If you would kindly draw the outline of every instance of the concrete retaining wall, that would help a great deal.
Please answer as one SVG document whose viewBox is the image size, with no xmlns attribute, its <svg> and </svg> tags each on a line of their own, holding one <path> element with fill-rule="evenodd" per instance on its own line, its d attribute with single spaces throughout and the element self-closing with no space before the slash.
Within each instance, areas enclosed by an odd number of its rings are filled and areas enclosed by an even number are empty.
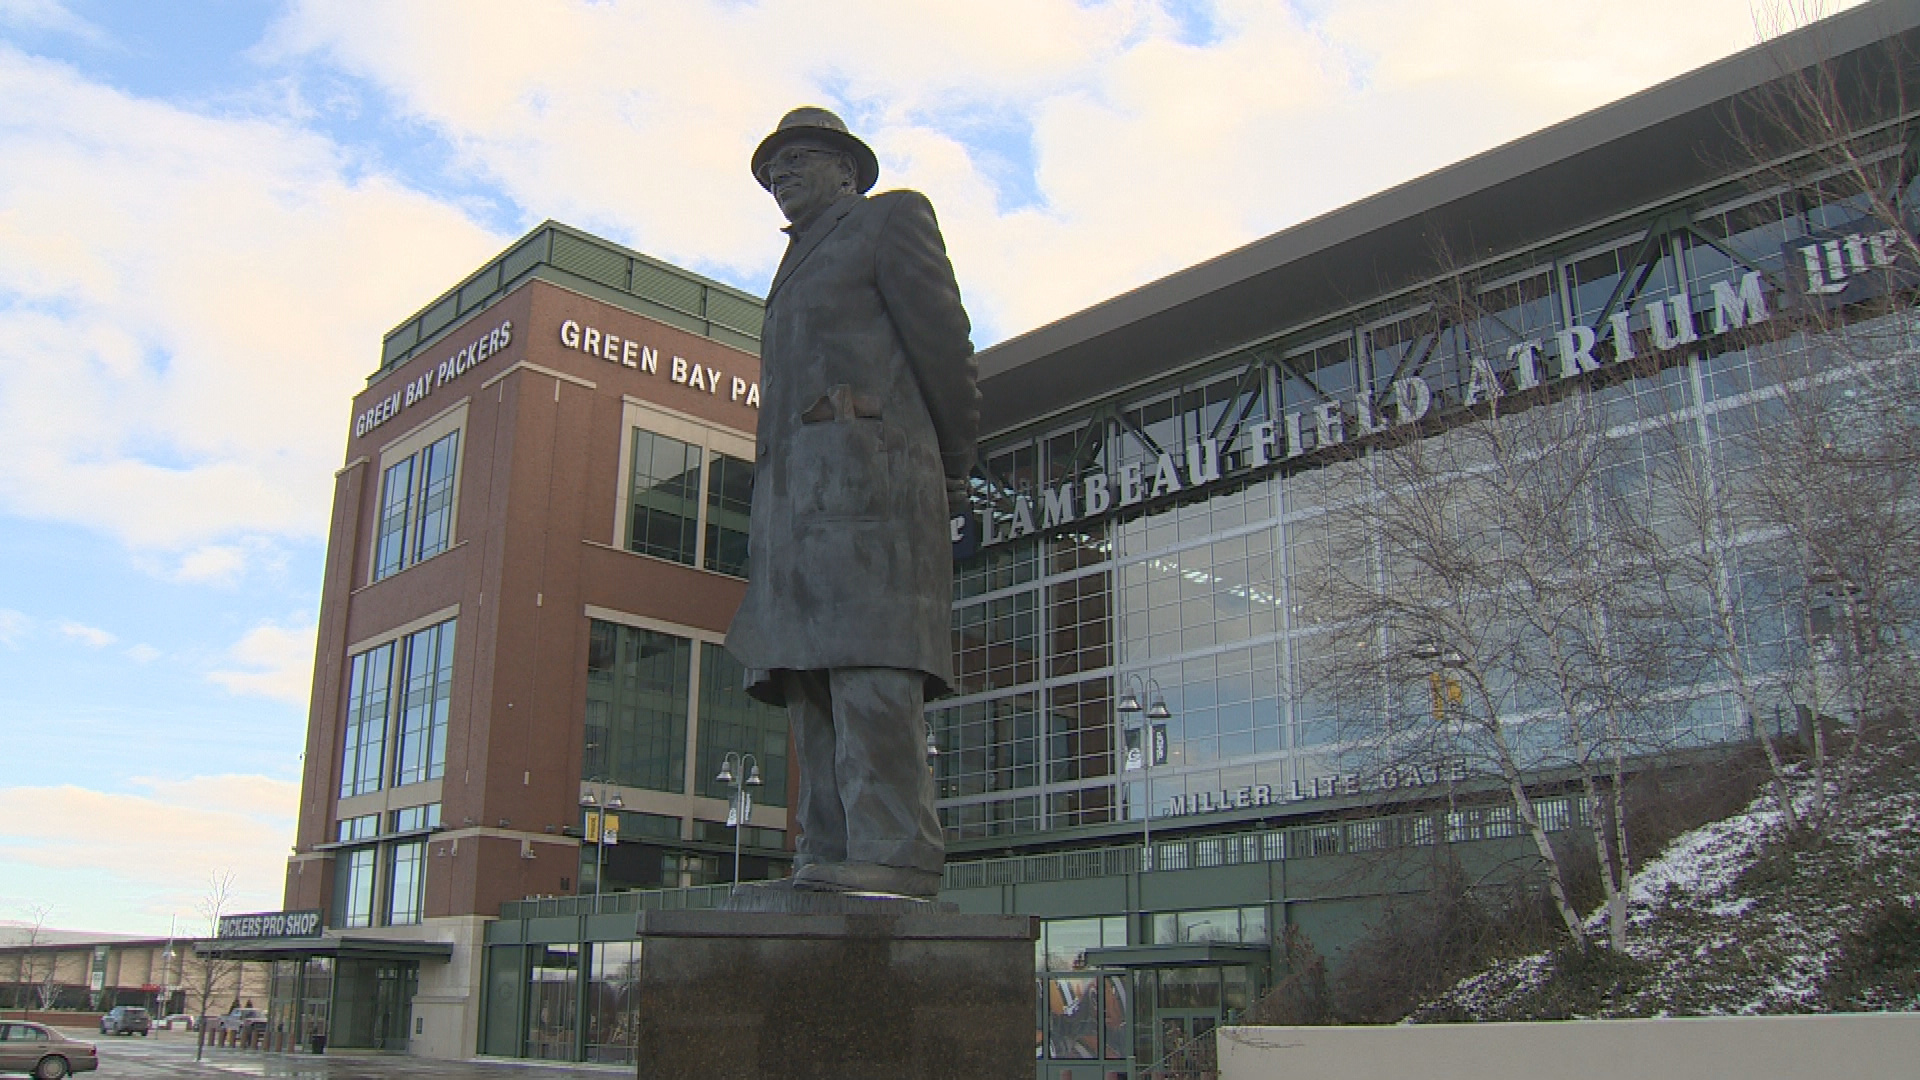
<svg viewBox="0 0 1920 1080">
<path fill-rule="evenodd" d="M 1581 1080 L 1603 1077 L 1753 1080 L 1839 1078 L 1920 1078 L 1920 1012 L 1823 1015 L 1356 1027 L 1228 1027 L 1218 1033 L 1221 1080 L 1274 1080 L 1336 1075 L 1343 1080 Z"/>
</svg>

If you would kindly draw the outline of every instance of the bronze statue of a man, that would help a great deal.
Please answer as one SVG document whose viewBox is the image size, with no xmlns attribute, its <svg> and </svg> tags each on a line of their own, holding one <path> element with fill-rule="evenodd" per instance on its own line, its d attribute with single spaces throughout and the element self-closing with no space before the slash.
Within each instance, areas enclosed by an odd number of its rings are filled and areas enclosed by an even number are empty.
<svg viewBox="0 0 1920 1080">
<path fill-rule="evenodd" d="M 788 710 L 801 779 L 793 812 L 800 828 L 793 887 L 930 897 L 937 892 L 945 853 L 926 758 L 925 699 L 950 692 L 951 547 L 949 505 L 960 506 L 974 459 L 979 413 L 970 325 L 930 202 L 918 192 L 894 191 L 867 197 L 879 174 L 876 156 L 830 111 L 807 106 L 788 113 L 752 156 L 752 173 L 788 218 L 789 247 L 768 289 L 761 353 L 762 395 L 749 542 L 749 583 L 726 644 L 749 671 L 749 692 Z"/>
</svg>

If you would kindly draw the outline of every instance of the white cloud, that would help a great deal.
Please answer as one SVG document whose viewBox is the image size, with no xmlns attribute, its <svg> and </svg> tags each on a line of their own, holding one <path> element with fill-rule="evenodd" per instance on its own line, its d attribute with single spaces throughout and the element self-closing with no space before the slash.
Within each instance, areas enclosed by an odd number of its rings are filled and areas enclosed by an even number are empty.
<svg viewBox="0 0 1920 1080">
<path fill-rule="evenodd" d="M 17 648 L 20 641 L 30 633 L 34 624 L 33 620 L 25 614 L 16 610 L 0 608 L 0 644 L 10 648 Z"/>
<path fill-rule="evenodd" d="M 179 571 L 187 580 L 218 580 L 237 571 L 235 545 L 322 535 L 355 390 L 377 362 L 381 333 L 497 249 L 500 241 L 448 204 L 415 192 L 311 133 L 263 120 L 216 118 L 129 96 L 0 45 L 0 237 L 0 458 L 0 506 L 20 516 L 97 528 L 139 550 L 188 551 Z"/>
<path fill-rule="evenodd" d="M 0 0 L 0 25 L 11 25 L 29 29 L 48 30 L 66 34 L 91 42 L 99 42 L 104 38 L 96 26 L 72 12 L 68 7 L 56 0 Z"/>
<path fill-rule="evenodd" d="M 1158 276 L 1731 53 L 1756 40 L 1749 0 L 1581 2 L 1545 7 L 1520 0 L 1362 0 L 1334 5 L 1222 0 L 1211 6 L 1217 41 L 1184 45 L 1178 24 L 1153 0 L 980 0 L 970 3 L 846 0 L 831 18 L 796 0 L 551 5 L 535 20 L 517 3 L 438 0 L 374 8 L 338 0 L 301 0 L 277 29 L 264 56 L 314 55 L 375 82 L 412 118 L 441 133 L 469 171 L 488 177 L 536 218 L 551 215 L 619 237 L 651 253 L 764 283 L 781 249 L 777 212 L 745 172 L 749 150 L 786 109 L 806 101 L 838 106 L 881 155 L 884 186 L 918 186 L 935 197 L 969 303 L 991 338 L 1025 330 Z M 1016 190 L 1028 156 L 1036 200 L 1008 200 Z"/>
<path fill-rule="evenodd" d="M 228 650 L 228 657 L 244 670 L 216 670 L 207 675 L 211 681 L 238 695 L 257 695 L 296 705 L 305 705 L 309 700 L 317 627 L 307 621 L 290 627 L 267 623 L 253 627 Z"/>
<path fill-rule="evenodd" d="M 182 555 L 172 576 L 178 582 L 230 584 L 241 575 L 248 562 L 246 550 L 238 545 L 215 544 L 198 547 Z"/>
<path fill-rule="evenodd" d="M 58 905 L 53 921 L 61 925 L 100 931 L 149 932 L 165 929 L 170 913 L 190 916 L 214 872 L 232 869 L 237 891 L 231 910 L 278 909 L 297 811 L 298 784 L 256 775 L 216 775 L 183 779 L 135 781 L 131 791 L 101 791 L 80 784 L 0 787 L 0 879 L 16 890 L 28 881 L 71 883 L 41 900 Z M 100 857 L 103 829 L 121 834 L 110 859 Z M 183 917 L 182 933 L 200 930 Z M 104 902 L 90 903 L 90 893 Z"/>
<path fill-rule="evenodd" d="M 103 629 L 71 620 L 62 620 L 56 629 L 64 636 L 93 648 L 100 648 L 113 644 L 118 640 L 115 635 Z"/>
<path fill-rule="evenodd" d="M 352 395 L 374 363 L 381 333 L 503 245 L 452 202 L 410 188 L 352 149 L 306 129 L 302 75 L 314 60 L 363 78 L 448 147 L 448 168 L 515 201 L 527 218 L 559 217 L 754 287 L 766 281 L 782 247 L 777 212 L 745 172 L 747 153 L 785 110 L 804 101 L 837 105 L 880 152 L 886 186 L 919 186 L 935 196 L 982 342 L 1019 332 L 1292 223 L 1733 51 L 1754 38 L 1748 0 L 1582 2 L 1545 9 L 1516 0 L 1355 0 L 1335 6 L 1221 0 L 1211 8 L 1217 40 L 1195 47 L 1154 0 L 845 1 L 830 19 L 798 0 L 548 4 L 536 16 L 509 0 L 426 0 L 397 6 L 300 0 L 253 55 L 286 92 L 247 99 L 287 119 L 211 116 L 125 94 L 0 44 L 0 331 L 0 511 L 100 530 L 151 556 L 142 563 L 179 582 L 232 585 L 275 545 L 321 537 Z M 50 0 L 0 0 L 11 22 L 84 26 Z"/>
<path fill-rule="evenodd" d="M 145 664 L 150 663 L 163 655 L 160 650 L 146 643 L 140 643 L 129 648 L 124 652 L 128 657 L 138 663 Z"/>
</svg>

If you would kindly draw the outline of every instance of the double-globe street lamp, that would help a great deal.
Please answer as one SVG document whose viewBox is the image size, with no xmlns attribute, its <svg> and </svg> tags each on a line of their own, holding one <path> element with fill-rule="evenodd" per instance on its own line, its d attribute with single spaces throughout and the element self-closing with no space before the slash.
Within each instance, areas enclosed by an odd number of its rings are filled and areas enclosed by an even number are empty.
<svg viewBox="0 0 1920 1080">
<path fill-rule="evenodd" d="M 1172 716 L 1156 680 L 1133 673 L 1127 676 L 1115 708 L 1124 727 L 1125 745 L 1124 771 L 1142 771 L 1143 849 L 1141 868 L 1142 873 L 1153 870 L 1153 851 L 1151 845 L 1151 819 L 1153 802 L 1150 785 L 1151 765 L 1164 764 L 1166 757 L 1166 737 L 1164 725 L 1158 724 Z M 1132 722 L 1134 715 L 1143 713 L 1147 722 L 1136 727 Z"/>
<path fill-rule="evenodd" d="M 728 819 L 735 829 L 733 885 L 738 888 L 740 880 L 741 836 L 751 810 L 751 795 L 744 789 L 760 786 L 762 781 L 756 758 L 751 754 L 729 751 L 723 757 L 720 770 L 716 777 L 717 782 L 733 786 Z"/>
<path fill-rule="evenodd" d="M 595 896 L 594 913 L 599 913 L 604 873 L 604 848 L 609 844 L 618 844 L 618 811 L 624 807 L 624 801 L 618 791 L 611 791 L 607 784 L 602 783 L 582 793 L 579 803 L 588 810 L 587 837 L 595 846 Z"/>
</svg>

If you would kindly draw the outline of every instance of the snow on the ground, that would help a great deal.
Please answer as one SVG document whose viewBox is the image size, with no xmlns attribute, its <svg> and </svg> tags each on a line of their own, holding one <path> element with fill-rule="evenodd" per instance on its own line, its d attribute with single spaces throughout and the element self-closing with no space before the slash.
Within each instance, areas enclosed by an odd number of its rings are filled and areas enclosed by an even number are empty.
<svg viewBox="0 0 1920 1080">
<path fill-rule="evenodd" d="M 1639 1016 L 1820 1011 L 1832 1006 L 1827 993 L 1830 964 L 1846 936 L 1882 901 L 1920 892 L 1920 778 L 1909 763 L 1876 769 L 1870 752 L 1848 778 L 1853 786 L 1832 788 L 1837 800 L 1816 844 L 1785 845 L 1783 818 L 1771 793 L 1762 794 L 1740 813 L 1683 834 L 1636 873 L 1628 901 L 1628 965 L 1622 970 L 1560 978 L 1555 953 L 1541 953 L 1506 961 L 1463 981 L 1416 1016 L 1521 1019 L 1565 1015 Z M 1606 941 L 1605 908 L 1587 920 L 1586 930 L 1597 943 Z M 1803 816 L 1811 807 L 1803 782 L 1794 804 Z"/>
</svg>

